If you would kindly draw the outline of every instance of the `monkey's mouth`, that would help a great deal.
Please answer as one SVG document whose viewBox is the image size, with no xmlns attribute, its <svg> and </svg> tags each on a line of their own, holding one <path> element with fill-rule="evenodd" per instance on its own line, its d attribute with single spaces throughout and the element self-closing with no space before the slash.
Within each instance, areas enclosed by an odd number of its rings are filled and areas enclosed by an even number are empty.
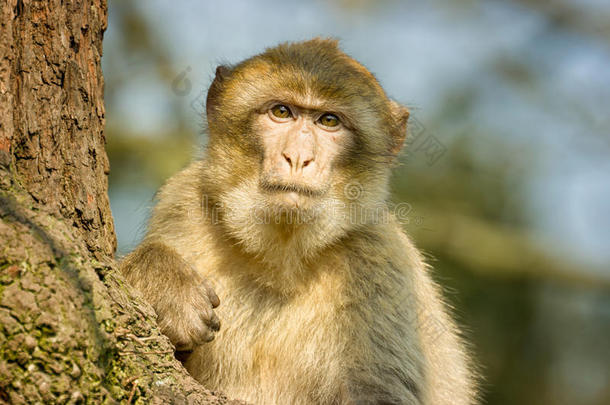
<svg viewBox="0 0 610 405">
<path fill-rule="evenodd" d="M 264 179 L 260 181 L 260 188 L 265 191 L 270 193 L 277 194 L 283 193 L 290 194 L 295 194 L 299 196 L 309 197 L 311 198 L 322 197 L 326 191 L 321 189 L 305 186 L 297 184 L 273 182 Z"/>
</svg>

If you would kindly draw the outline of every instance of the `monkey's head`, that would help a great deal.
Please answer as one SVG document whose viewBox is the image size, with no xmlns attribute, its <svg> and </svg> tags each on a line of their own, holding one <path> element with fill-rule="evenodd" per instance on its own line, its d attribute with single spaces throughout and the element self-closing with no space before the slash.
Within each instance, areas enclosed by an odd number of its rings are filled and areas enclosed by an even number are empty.
<svg viewBox="0 0 610 405">
<path fill-rule="evenodd" d="M 390 166 L 403 144 L 409 114 L 406 108 L 389 99 L 375 77 L 362 65 L 341 51 L 334 40 L 314 39 L 306 42 L 282 44 L 231 67 L 219 66 L 208 93 L 206 109 L 209 132 L 208 159 L 210 163 L 205 177 L 213 180 L 208 188 L 223 208 L 224 222 L 229 232 L 249 250 L 259 252 L 280 241 L 293 241 L 293 247 L 308 253 L 330 243 L 368 219 L 359 214 L 357 219 L 351 213 L 377 207 L 386 200 Z"/>
</svg>

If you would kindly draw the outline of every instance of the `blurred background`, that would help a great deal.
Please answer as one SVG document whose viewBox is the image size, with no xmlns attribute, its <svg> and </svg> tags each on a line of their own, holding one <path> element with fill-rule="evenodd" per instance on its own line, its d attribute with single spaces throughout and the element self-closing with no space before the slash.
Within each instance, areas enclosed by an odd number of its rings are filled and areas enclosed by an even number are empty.
<svg viewBox="0 0 610 405">
<path fill-rule="evenodd" d="M 411 108 L 410 137 L 393 180 L 394 202 L 407 202 L 412 207 L 404 226 L 426 253 L 472 345 L 472 351 L 484 377 L 482 399 L 485 404 L 610 404 L 610 4 L 607 0 L 415 1 L 370 0 L 300 1 L 183 1 L 179 3 L 159 0 L 109 1 L 109 28 L 105 36 L 103 64 L 106 86 L 107 139 L 111 165 L 110 195 L 121 255 L 133 248 L 142 237 L 154 192 L 165 180 L 199 154 L 205 142 L 203 118 L 205 96 L 217 63 L 234 63 L 280 42 L 328 35 L 340 39 L 342 48 L 371 69 L 391 96 Z"/>
</svg>

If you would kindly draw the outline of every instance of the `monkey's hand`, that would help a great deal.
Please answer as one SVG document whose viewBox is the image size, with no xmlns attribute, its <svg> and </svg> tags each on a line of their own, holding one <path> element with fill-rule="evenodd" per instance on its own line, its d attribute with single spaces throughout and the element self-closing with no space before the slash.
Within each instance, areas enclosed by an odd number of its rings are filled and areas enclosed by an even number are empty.
<svg viewBox="0 0 610 405">
<path fill-rule="evenodd" d="M 208 282 L 204 279 L 197 277 L 199 282 L 189 285 L 183 285 L 181 290 L 172 302 L 167 302 L 163 310 L 157 310 L 158 318 L 158 323 L 163 333 L 168 336 L 178 351 L 191 351 L 197 346 L 213 340 L 216 332 L 220 329 L 220 321 L 213 309 L 218 306 L 220 302 L 218 297 Z M 168 297 L 170 301 L 172 297 Z"/>
<path fill-rule="evenodd" d="M 219 305 L 219 299 L 207 280 L 203 278 L 173 249 L 160 242 L 148 242 L 141 245 L 121 262 L 120 266 L 121 270 L 132 286 L 136 287 L 155 310 L 158 317 L 157 321 L 162 333 L 167 335 L 178 351 L 191 351 L 197 346 L 213 340 L 216 332 L 220 329 L 220 321 L 213 309 Z"/>
</svg>

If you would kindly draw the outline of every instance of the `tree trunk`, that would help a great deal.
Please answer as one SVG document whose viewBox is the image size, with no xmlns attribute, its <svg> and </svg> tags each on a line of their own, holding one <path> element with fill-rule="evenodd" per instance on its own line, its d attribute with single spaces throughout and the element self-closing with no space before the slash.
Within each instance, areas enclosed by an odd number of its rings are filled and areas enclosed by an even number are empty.
<svg viewBox="0 0 610 405">
<path fill-rule="evenodd" d="M 133 295 L 116 272 L 113 258 L 116 242 L 107 194 L 108 159 L 105 151 L 104 126 L 103 81 L 100 62 L 107 12 L 105 1 L 1 0 L 0 5 L 0 403 L 136 403 L 227 403 L 226 398 L 209 392 L 192 379 L 174 357 L 173 348 L 167 339 L 158 332 L 152 308 Z"/>
</svg>

